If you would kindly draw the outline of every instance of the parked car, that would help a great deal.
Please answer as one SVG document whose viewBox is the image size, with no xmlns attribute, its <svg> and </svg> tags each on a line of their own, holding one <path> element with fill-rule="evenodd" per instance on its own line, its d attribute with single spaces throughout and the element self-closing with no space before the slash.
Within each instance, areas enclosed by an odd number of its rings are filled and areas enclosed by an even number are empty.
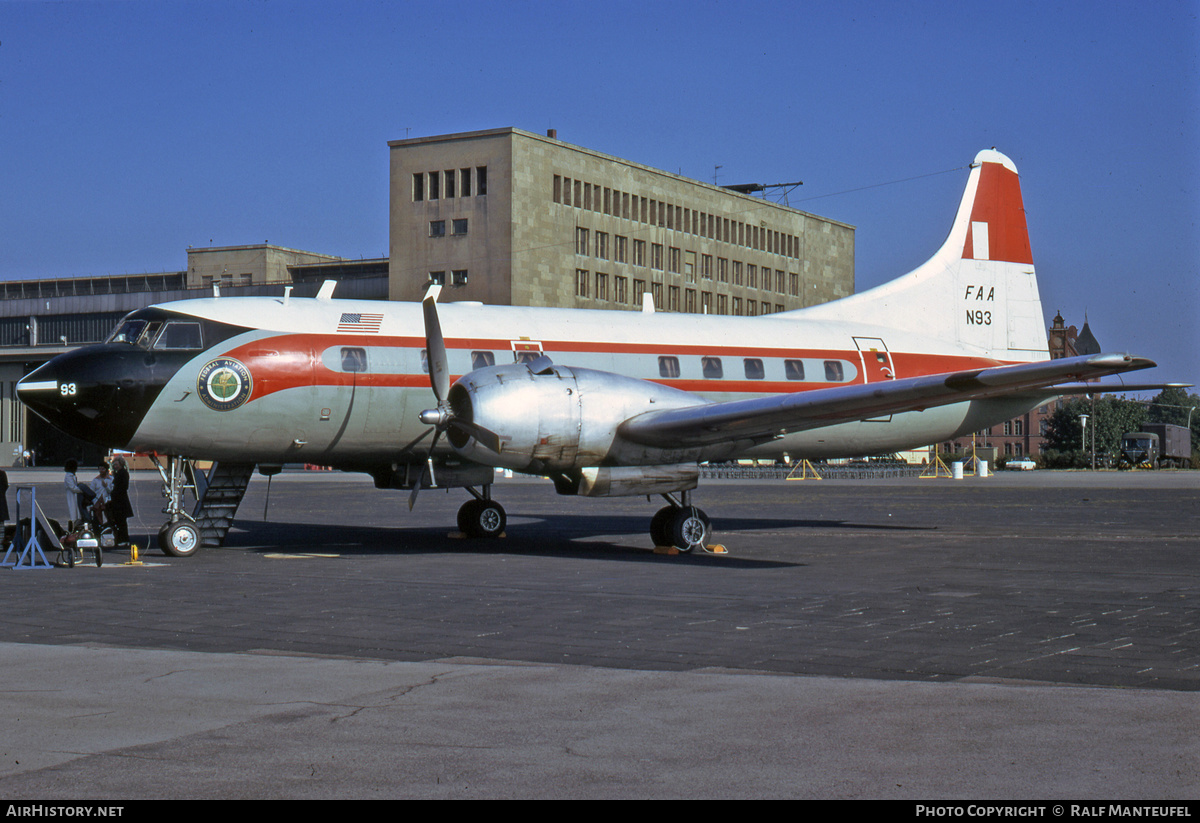
<svg viewBox="0 0 1200 823">
<path fill-rule="evenodd" d="M 1006 468 L 1012 470 L 1032 470 L 1036 468 L 1036 462 L 1032 459 L 1028 457 L 1020 457 L 1022 458 L 1013 459 L 1006 462 Z"/>
</svg>

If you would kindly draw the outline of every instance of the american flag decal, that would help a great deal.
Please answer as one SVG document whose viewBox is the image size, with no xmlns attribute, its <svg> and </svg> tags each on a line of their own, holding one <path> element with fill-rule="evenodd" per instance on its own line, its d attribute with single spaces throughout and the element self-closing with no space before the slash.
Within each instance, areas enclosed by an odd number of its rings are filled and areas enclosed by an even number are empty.
<svg viewBox="0 0 1200 823">
<path fill-rule="evenodd" d="M 337 330 L 341 332 L 370 333 L 378 333 L 383 319 L 383 314 L 353 313 L 343 313 L 340 318 Z"/>
</svg>

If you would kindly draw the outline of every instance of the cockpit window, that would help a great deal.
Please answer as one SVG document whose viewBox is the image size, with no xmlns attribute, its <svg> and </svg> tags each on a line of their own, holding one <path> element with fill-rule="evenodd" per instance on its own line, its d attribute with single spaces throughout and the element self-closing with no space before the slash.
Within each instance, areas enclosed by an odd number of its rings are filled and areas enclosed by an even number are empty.
<svg viewBox="0 0 1200 823">
<path fill-rule="evenodd" d="M 127 343 L 147 349 L 151 347 L 163 325 L 162 321 L 149 321 L 138 319 L 125 321 L 110 337 L 108 342 Z"/>
<path fill-rule="evenodd" d="M 123 343 L 136 344 L 147 326 L 147 321 L 143 320 L 127 320 L 119 325 L 109 338 L 107 342 L 114 343 Z"/>
<path fill-rule="evenodd" d="M 170 321 L 165 324 L 153 347 L 159 350 L 199 350 L 203 348 L 201 328 L 199 322 L 185 321 Z"/>
<path fill-rule="evenodd" d="M 250 330 L 246 327 L 237 326 L 157 307 L 152 306 L 134 311 L 121 320 L 106 342 L 110 344 L 118 343 L 136 346 L 147 350 L 180 352 L 199 351 L 217 344 L 236 335 Z"/>
</svg>

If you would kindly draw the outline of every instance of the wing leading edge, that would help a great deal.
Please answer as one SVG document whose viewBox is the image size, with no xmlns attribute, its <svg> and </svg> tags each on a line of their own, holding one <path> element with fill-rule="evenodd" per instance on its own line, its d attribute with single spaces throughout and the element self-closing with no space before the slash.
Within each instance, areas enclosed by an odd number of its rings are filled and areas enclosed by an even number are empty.
<svg viewBox="0 0 1200 823">
<path fill-rule="evenodd" d="M 1053 387 L 1066 381 L 1092 379 L 1119 373 L 1154 367 L 1154 361 L 1125 354 L 1100 354 L 893 380 L 647 412 L 624 421 L 618 429 L 619 436 L 634 443 L 661 448 L 685 448 L 706 446 L 733 440 L 769 441 L 781 435 L 878 416 Z"/>
</svg>

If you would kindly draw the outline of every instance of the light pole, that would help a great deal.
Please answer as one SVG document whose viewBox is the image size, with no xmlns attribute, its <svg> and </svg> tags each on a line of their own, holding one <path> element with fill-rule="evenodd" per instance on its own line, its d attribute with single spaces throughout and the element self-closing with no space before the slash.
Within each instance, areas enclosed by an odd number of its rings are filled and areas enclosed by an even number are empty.
<svg viewBox="0 0 1200 823">
<path fill-rule="evenodd" d="M 1079 415 L 1081 423 L 1081 452 L 1086 453 L 1087 445 L 1087 423 L 1089 418 L 1088 414 L 1084 413 Z"/>
</svg>

